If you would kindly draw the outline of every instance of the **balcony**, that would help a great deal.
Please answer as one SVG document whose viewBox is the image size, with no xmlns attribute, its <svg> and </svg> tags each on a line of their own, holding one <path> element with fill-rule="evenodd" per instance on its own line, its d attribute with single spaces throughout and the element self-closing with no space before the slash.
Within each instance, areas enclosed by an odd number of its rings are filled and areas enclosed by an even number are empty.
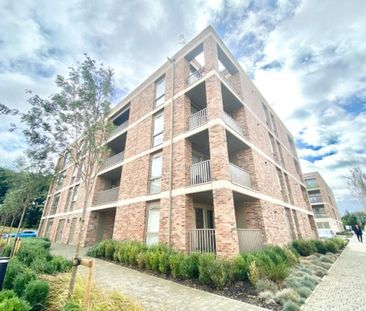
<svg viewBox="0 0 366 311">
<path fill-rule="evenodd" d="M 204 67 L 203 67 L 198 70 L 194 72 L 189 75 L 186 81 L 187 85 L 188 86 L 194 83 L 202 78 L 205 74 Z"/>
<path fill-rule="evenodd" d="M 231 179 L 232 183 L 239 185 L 244 187 L 251 188 L 250 176 L 249 175 L 246 171 L 235 165 L 231 163 L 229 165 L 230 175 L 231 173 Z"/>
<path fill-rule="evenodd" d="M 96 195 L 95 206 L 100 205 L 116 202 L 118 201 L 118 197 L 119 187 L 115 187 L 104 191 L 98 192 Z"/>
<path fill-rule="evenodd" d="M 230 116 L 226 113 L 224 111 L 223 118 L 225 123 L 234 130 L 242 136 L 244 136 L 244 132 L 241 126 Z"/>
<path fill-rule="evenodd" d="M 112 137 L 120 133 L 126 129 L 128 125 L 128 120 L 126 121 L 120 125 L 115 128 L 111 133 L 110 137 Z"/>
<path fill-rule="evenodd" d="M 206 161 L 201 162 L 191 165 L 191 185 L 194 185 L 206 183 L 211 181 L 211 169 L 210 160 L 206 160 Z"/>
<path fill-rule="evenodd" d="M 106 159 L 104 163 L 101 168 L 101 171 L 111 167 L 123 161 L 124 157 L 124 152 L 120 152 Z"/>
<path fill-rule="evenodd" d="M 256 251 L 262 249 L 264 246 L 262 235 L 262 230 L 258 229 L 243 229 L 239 228 L 237 229 L 239 246 L 240 253 L 245 252 Z"/>
<path fill-rule="evenodd" d="M 215 229 L 194 229 L 189 232 L 190 246 L 190 252 L 212 252 L 212 253 L 216 252 L 216 250 Z"/>
<path fill-rule="evenodd" d="M 314 217 L 317 218 L 328 218 L 328 215 L 324 213 L 314 213 Z"/>
<path fill-rule="evenodd" d="M 208 119 L 207 114 L 207 108 L 205 108 L 193 114 L 189 117 L 189 130 L 191 130 L 199 127 L 207 123 Z"/>
<path fill-rule="evenodd" d="M 315 195 L 309 195 L 310 204 L 311 203 L 319 203 L 323 202 L 322 196 L 319 194 Z"/>
</svg>

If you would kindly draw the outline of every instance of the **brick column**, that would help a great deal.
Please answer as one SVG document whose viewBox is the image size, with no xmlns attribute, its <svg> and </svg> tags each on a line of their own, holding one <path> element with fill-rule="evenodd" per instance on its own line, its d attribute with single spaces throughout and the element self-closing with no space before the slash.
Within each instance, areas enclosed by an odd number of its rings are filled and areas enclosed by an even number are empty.
<svg viewBox="0 0 366 311">
<path fill-rule="evenodd" d="M 208 119 L 211 120 L 220 117 L 222 117 L 223 111 L 223 105 L 221 89 L 221 83 L 217 76 L 211 76 L 210 78 L 206 79 L 205 83 L 206 89 L 206 97 L 207 105 Z"/>
<path fill-rule="evenodd" d="M 209 36 L 208 38 L 204 40 L 203 44 L 203 48 L 205 64 L 205 71 L 208 72 L 213 69 L 214 69 L 219 72 L 218 55 L 217 44 L 215 40 L 212 36 Z"/>
<path fill-rule="evenodd" d="M 234 256 L 239 253 L 239 248 L 238 237 L 236 229 L 236 221 L 234 203 L 233 197 L 233 193 L 230 189 L 221 188 L 213 191 L 214 207 L 214 213 L 216 237 L 216 249 L 217 255 L 221 257 L 225 257 L 229 258 Z"/>
</svg>

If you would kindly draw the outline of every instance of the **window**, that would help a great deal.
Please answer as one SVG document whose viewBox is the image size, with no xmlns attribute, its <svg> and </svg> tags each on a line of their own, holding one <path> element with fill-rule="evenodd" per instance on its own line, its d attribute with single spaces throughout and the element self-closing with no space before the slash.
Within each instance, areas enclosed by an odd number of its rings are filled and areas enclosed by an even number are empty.
<svg viewBox="0 0 366 311">
<path fill-rule="evenodd" d="M 277 136 L 278 136 L 277 129 L 276 127 L 274 115 L 271 113 L 270 112 L 271 121 L 272 129 Z"/>
<path fill-rule="evenodd" d="M 49 219 L 47 225 L 46 230 L 44 236 L 44 237 L 48 238 L 50 237 L 50 233 L 53 223 L 54 220 L 53 219 Z"/>
<path fill-rule="evenodd" d="M 308 189 L 317 188 L 318 188 L 318 184 L 315 178 L 308 178 L 310 179 L 305 179 L 305 182 Z"/>
<path fill-rule="evenodd" d="M 164 103 L 165 99 L 165 75 L 155 82 L 155 107 L 158 107 Z"/>
<path fill-rule="evenodd" d="M 299 165 L 298 161 L 294 159 L 294 163 L 296 171 L 299 176 L 301 176 L 300 166 Z"/>
<path fill-rule="evenodd" d="M 161 192 L 161 185 L 162 165 L 162 158 L 161 154 L 157 154 L 159 155 L 154 155 L 151 159 L 150 183 L 150 194 L 155 194 Z"/>
<path fill-rule="evenodd" d="M 293 206 L 294 203 L 293 196 L 292 192 L 289 178 L 287 174 L 285 173 L 284 173 L 286 184 L 289 196 L 290 202 Z"/>
<path fill-rule="evenodd" d="M 58 178 L 57 183 L 56 190 L 58 190 L 62 188 L 63 183 L 65 176 L 65 172 L 61 172 Z"/>
<path fill-rule="evenodd" d="M 282 196 L 285 202 L 289 202 L 288 201 L 287 193 L 285 188 L 284 179 L 282 173 L 282 171 L 280 169 L 276 168 L 278 178 L 281 189 Z"/>
<path fill-rule="evenodd" d="M 69 211 L 69 207 L 71 200 L 73 189 L 74 188 L 70 188 L 69 187 L 68 192 L 66 203 L 64 210 L 65 212 Z"/>
<path fill-rule="evenodd" d="M 146 245 L 148 246 L 159 243 L 159 235 L 160 215 L 160 208 L 159 204 L 154 203 L 156 204 L 154 204 L 148 208 L 147 220 L 146 241 Z"/>
<path fill-rule="evenodd" d="M 55 214 L 55 213 L 57 209 L 58 203 L 60 198 L 60 194 L 56 195 L 55 194 L 52 204 L 50 214 Z"/>
<path fill-rule="evenodd" d="M 296 151 L 295 144 L 293 139 L 289 134 L 288 136 L 288 141 L 291 149 L 293 153 L 297 153 L 294 151 Z"/>
<path fill-rule="evenodd" d="M 270 118 L 268 109 L 264 103 L 262 103 L 262 105 L 265 115 L 266 122 L 267 126 L 270 126 Z"/>
<path fill-rule="evenodd" d="M 274 138 L 272 134 L 268 133 L 269 135 L 271 145 L 273 156 L 276 162 L 279 163 L 280 161 L 277 151 L 276 147 L 276 143 Z"/>
<path fill-rule="evenodd" d="M 153 132 L 152 143 L 153 147 L 157 146 L 163 143 L 163 139 L 164 123 L 164 116 L 163 112 L 161 112 L 153 117 Z"/>
<path fill-rule="evenodd" d="M 70 211 L 73 211 L 75 203 L 77 200 L 78 195 L 78 191 L 79 185 L 78 185 L 73 188 L 73 192 L 70 206 Z"/>
</svg>

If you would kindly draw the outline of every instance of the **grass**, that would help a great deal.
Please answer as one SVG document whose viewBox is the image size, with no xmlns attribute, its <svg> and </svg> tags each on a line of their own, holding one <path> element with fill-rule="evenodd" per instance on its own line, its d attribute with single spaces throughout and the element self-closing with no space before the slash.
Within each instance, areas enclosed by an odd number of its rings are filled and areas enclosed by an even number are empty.
<svg viewBox="0 0 366 311">
<path fill-rule="evenodd" d="M 4 230 L 3 234 L 14 233 L 16 233 L 18 228 L 16 227 L 7 227 L 7 225 L 4 229 Z M 25 230 L 36 230 L 37 232 L 38 228 L 21 228 L 20 231 L 21 232 Z M 0 226 L 0 233 L 2 232 L 3 228 L 4 227 Z"/>
<path fill-rule="evenodd" d="M 51 311 L 59 311 L 61 306 L 66 306 L 62 309 L 64 310 L 82 311 L 83 300 L 85 288 L 85 282 L 78 277 L 71 303 L 67 303 L 67 292 L 70 275 L 69 273 L 65 273 L 54 276 L 43 276 L 42 278 L 50 284 L 49 294 L 46 306 L 46 310 Z M 126 311 L 143 311 L 142 307 L 132 299 L 117 292 L 106 292 L 93 285 L 90 295 L 90 306 L 89 311 L 113 311 L 117 310 Z"/>
</svg>

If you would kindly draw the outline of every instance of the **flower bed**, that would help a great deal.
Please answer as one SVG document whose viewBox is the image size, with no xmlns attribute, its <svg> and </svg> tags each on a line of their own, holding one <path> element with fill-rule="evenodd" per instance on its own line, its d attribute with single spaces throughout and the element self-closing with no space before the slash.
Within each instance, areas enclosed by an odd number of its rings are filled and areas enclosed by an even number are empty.
<svg viewBox="0 0 366 311">
<path fill-rule="evenodd" d="M 290 310 L 299 306 L 303 301 L 297 298 L 302 294 L 296 292 L 295 298 L 285 294 L 292 289 L 297 291 L 290 286 L 293 273 L 301 273 L 301 268 L 304 264 L 302 256 L 307 256 L 314 261 L 316 257 L 329 252 L 336 253 L 345 246 L 345 242 L 337 237 L 324 242 L 316 240 L 307 241 L 301 240 L 294 241 L 290 247 L 269 246 L 261 251 L 241 254 L 231 260 L 221 259 L 210 253 L 193 253 L 189 255 L 174 250 L 162 245 L 147 247 L 143 243 L 107 240 L 101 242 L 89 250 L 87 255 L 114 261 L 140 270 L 144 270 L 185 284 L 221 294 L 237 299 L 254 303 L 276 310 L 283 308 Z M 319 276 L 330 262 L 322 262 L 323 266 L 316 267 L 308 264 L 307 270 L 316 269 Z M 307 289 L 302 288 L 298 290 L 305 296 Z M 316 283 L 319 277 L 316 273 L 314 278 Z M 311 283 L 310 276 L 304 282 Z M 327 258 L 332 255 L 322 255 Z M 330 261 L 334 258 L 324 259 Z M 269 296 L 270 291 L 273 295 Z"/>
</svg>

